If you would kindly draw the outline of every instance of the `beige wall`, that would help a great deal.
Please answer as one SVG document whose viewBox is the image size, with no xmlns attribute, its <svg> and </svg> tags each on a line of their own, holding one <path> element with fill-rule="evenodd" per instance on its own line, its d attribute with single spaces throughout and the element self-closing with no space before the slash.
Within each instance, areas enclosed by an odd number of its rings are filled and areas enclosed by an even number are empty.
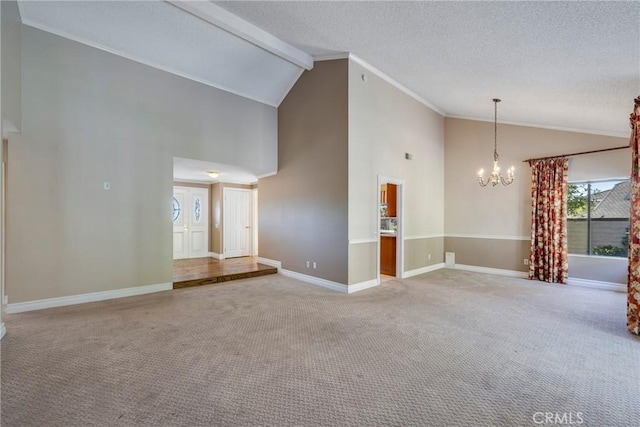
<svg viewBox="0 0 640 427">
<path fill-rule="evenodd" d="M 592 180 L 598 180 L 622 178 L 628 178 L 630 173 L 631 153 L 631 148 L 577 156 L 569 159 L 569 171 L 568 178 L 569 182 L 576 182 Z M 628 141 L 621 139 L 621 146 L 628 146 Z"/>
<path fill-rule="evenodd" d="M 1 83 L 2 87 L 2 118 L 9 121 L 15 128 L 16 130 L 20 130 L 22 123 L 22 114 L 21 73 L 22 69 L 21 48 L 22 29 L 18 7 L 16 1 L 2 1 L 0 3 L 2 10 L 2 26 L 1 30 L 2 58 L 2 79 Z"/>
<path fill-rule="evenodd" d="M 410 271 L 415 270 L 444 262 L 444 241 L 443 237 L 435 237 L 431 238 L 409 239 L 405 240 L 405 244 L 404 271 Z"/>
<path fill-rule="evenodd" d="M 528 271 L 528 266 L 524 264 L 524 259 L 529 259 L 530 240 L 517 240 L 482 238 L 473 238 L 445 237 L 445 251 L 455 253 L 455 260 L 456 264 L 478 266 L 515 271 Z"/>
<path fill-rule="evenodd" d="M 445 233 L 510 236 L 528 236 L 530 232 L 530 197 L 531 171 L 529 166 L 521 161 L 530 158 L 557 155 L 574 152 L 627 145 L 629 139 L 520 126 L 498 124 L 498 148 L 500 156 L 500 164 L 505 168 L 511 165 L 516 167 L 517 178 L 513 185 L 480 188 L 477 182 L 477 173 L 480 168 L 487 170 L 492 167 L 493 139 L 493 123 L 468 120 L 447 118 L 445 122 L 446 151 L 445 158 L 445 187 L 447 195 L 445 202 Z M 570 160 L 570 171 L 574 162 L 583 160 L 576 158 Z M 503 102 L 500 108 L 508 108 L 508 103 Z"/>
<path fill-rule="evenodd" d="M 521 271 L 526 270 L 523 260 L 528 257 L 528 237 L 530 233 L 531 203 L 530 196 L 531 174 L 530 167 L 521 161 L 530 158 L 541 157 L 627 145 L 629 139 L 504 124 L 498 124 L 498 146 L 501 167 L 515 166 L 517 177 L 512 185 L 481 188 L 477 182 L 477 171 L 481 168 L 488 170 L 492 165 L 493 139 L 493 123 L 460 119 L 446 118 L 445 123 L 445 217 L 445 252 L 456 252 L 456 263 Z M 590 167 L 594 169 L 594 178 L 619 177 L 627 150 L 569 159 L 569 175 L 572 180 L 585 179 Z M 625 269 L 618 260 L 604 259 L 601 264 L 603 268 L 611 268 L 617 278 L 620 269 Z M 583 277 L 582 265 L 569 260 L 569 277 Z M 502 103 L 501 108 L 508 108 L 508 101 Z"/>
<path fill-rule="evenodd" d="M 369 245 L 358 241 L 376 240 L 379 226 L 377 222 L 378 175 L 404 180 L 404 237 L 409 239 L 404 241 L 405 255 L 404 270 L 422 268 L 442 261 L 442 243 L 444 228 L 444 120 L 442 116 L 375 75 L 354 61 L 349 61 L 349 240 L 355 245 Z M 370 250 L 354 248 L 349 250 L 350 256 L 349 265 L 350 277 L 361 281 L 375 279 L 375 254 Z M 413 154 L 413 160 L 405 160 L 405 152 Z M 434 253 L 428 261 L 428 253 L 431 247 Z M 365 254 L 373 259 L 364 259 Z M 350 284 L 358 283 L 350 280 Z"/>
<path fill-rule="evenodd" d="M 365 242 L 361 243 L 348 245 L 349 268 L 348 281 L 350 285 L 364 282 L 375 279 L 377 276 L 377 266 L 378 242 Z"/>
<path fill-rule="evenodd" d="M 219 183 L 211 184 L 211 193 L 210 191 L 211 199 L 211 251 L 218 254 L 223 254 L 222 237 L 223 207 L 223 184 Z"/>
<path fill-rule="evenodd" d="M 347 262 L 348 257 L 347 230 L 348 174 L 347 150 L 348 146 L 348 64 L 347 60 L 317 62 L 311 71 L 305 71 L 278 109 L 278 161 L 279 169 L 277 175 L 259 180 L 259 256 L 280 261 L 285 269 L 344 284 L 348 281 Z M 317 269 L 306 268 L 306 261 L 317 262 Z"/>
<path fill-rule="evenodd" d="M 239 165 L 258 174 L 276 172 L 277 110 L 273 108 L 191 81 L 28 27 L 22 27 L 23 133 L 9 140 L 9 154 L 12 160 L 8 178 L 7 222 L 12 225 L 7 231 L 7 291 L 10 303 L 172 282 L 172 241 L 169 211 L 173 182 L 173 156 Z M 111 181 L 111 191 L 102 190 L 104 181 Z"/>
</svg>

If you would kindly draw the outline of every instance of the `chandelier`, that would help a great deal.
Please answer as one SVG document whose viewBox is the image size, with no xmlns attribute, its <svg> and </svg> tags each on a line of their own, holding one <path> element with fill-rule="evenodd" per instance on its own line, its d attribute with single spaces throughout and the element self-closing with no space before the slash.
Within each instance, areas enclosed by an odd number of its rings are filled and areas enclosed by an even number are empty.
<svg viewBox="0 0 640 427">
<path fill-rule="evenodd" d="M 480 169 L 478 176 L 478 183 L 483 187 L 487 186 L 490 182 L 494 186 L 500 182 L 505 186 L 510 184 L 514 181 L 515 175 L 515 170 L 513 166 L 507 170 L 507 174 L 506 178 L 501 174 L 498 163 L 499 157 L 497 149 L 497 104 L 502 100 L 495 98 L 493 99 L 494 105 L 494 154 L 493 169 L 490 175 L 486 181 L 484 179 L 484 169 Z"/>
</svg>

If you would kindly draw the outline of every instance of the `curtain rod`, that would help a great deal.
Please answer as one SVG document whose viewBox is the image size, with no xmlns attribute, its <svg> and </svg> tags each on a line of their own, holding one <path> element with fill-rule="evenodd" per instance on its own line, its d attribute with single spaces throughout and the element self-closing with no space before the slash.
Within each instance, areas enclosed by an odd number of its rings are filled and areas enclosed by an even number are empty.
<svg viewBox="0 0 640 427">
<path fill-rule="evenodd" d="M 523 160 L 523 162 L 531 164 L 532 161 L 540 160 L 544 160 L 556 158 L 562 158 L 588 154 L 618 150 L 623 149 L 630 148 L 630 144 L 626 146 L 622 146 L 595 150 L 579 152 L 567 154 L 537 158 L 534 158 Z"/>
</svg>

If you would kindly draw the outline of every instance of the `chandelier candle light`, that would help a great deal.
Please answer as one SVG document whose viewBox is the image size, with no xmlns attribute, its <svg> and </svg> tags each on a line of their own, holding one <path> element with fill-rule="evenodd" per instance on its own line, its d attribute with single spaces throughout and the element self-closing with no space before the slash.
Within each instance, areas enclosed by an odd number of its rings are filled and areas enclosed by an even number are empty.
<svg viewBox="0 0 640 427">
<path fill-rule="evenodd" d="M 513 166 L 507 170 L 507 178 L 503 177 L 498 164 L 499 157 L 497 149 L 497 103 L 502 100 L 496 98 L 493 99 L 494 105 L 494 154 L 493 169 L 487 181 L 484 180 L 484 169 L 480 169 L 478 176 L 478 183 L 483 187 L 487 186 L 490 182 L 494 186 L 500 182 L 505 186 L 510 184 L 514 181 L 515 175 L 515 170 Z"/>
</svg>

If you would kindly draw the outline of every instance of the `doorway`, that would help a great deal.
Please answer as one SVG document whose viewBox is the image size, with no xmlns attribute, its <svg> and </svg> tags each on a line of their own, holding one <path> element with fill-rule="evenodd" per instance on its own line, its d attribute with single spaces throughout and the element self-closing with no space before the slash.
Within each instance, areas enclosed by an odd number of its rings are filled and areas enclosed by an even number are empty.
<svg viewBox="0 0 640 427">
<path fill-rule="evenodd" d="M 172 204 L 173 236 L 173 259 L 200 258 L 208 256 L 209 240 L 209 204 L 208 189 L 192 187 L 174 186 Z"/>
<path fill-rule="evenodd" d="M 377 190 L 378 207 L 377 212 L 378 230 L 377 273 L 378 284 L 396 278 L 401 278 L 404 270 L 403 261 L 403 180 L 378 175 Z"/>
</svg>

